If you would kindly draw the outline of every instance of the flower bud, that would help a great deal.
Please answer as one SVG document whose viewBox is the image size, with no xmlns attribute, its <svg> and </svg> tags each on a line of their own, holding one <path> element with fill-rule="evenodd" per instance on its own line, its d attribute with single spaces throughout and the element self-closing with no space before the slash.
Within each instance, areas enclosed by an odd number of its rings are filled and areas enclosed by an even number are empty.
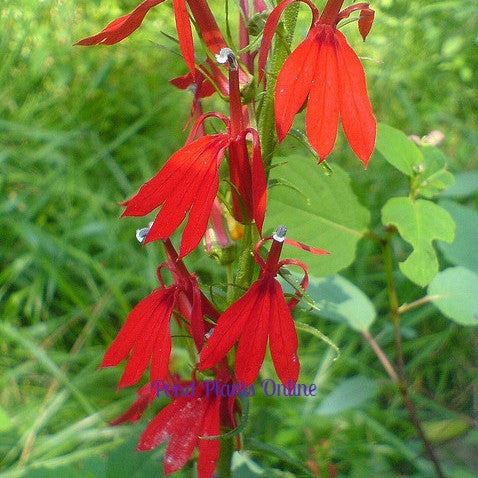
<svg viewBox="0 0 478 478">
<path fill-rule="evenodd" d="M 236 244 L 232 238 L 229 228 L 223 216 L 221 206 L 217 197 L 216 196 L 209 220 L 209 226 L 205 234 L 205 242 L 208 255 L 216 260 L 220 265 L 228 264 L 234 261 L 236 257 L 237 248 Z"/>
</svg>

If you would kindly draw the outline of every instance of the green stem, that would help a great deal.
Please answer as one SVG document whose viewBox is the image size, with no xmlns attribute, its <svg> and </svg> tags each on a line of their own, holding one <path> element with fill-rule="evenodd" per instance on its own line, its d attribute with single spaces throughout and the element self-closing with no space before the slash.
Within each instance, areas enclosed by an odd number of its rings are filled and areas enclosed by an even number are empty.
<svg viewBox="0 0 478 478">
<path fill-rule="evenodd" d="M 253 254 L 253 251 L 256 240 L 254 229 L 256 227 L 251 224 L 246 224 L 244 227 L 244 231 L 242 240 L 241 249 L 239 256 L 237 273 L 236 278 L 236 286 L 234 292 L 234 299 L 238 298 L 243 294 L 244 290 L 248 290 L 251 284 L 255 265 Z"/>
<path fill-rule="evenodd" d="M 220 449 L 219 456 L 216 468 L 215 476 L 218 478 L 229 478 L 231 475 L 231 464 L 232 454 L 234 450 L 234 437 L 226 439 L 220 441 Z"/>
<path fill-rule="evenodd" d="M 227 299 L 227 304 L 230 305 L 234 300 L 234 293 L 235 289 L 234 284 L 234 277 L 233 272 L 232 263 L 231 263 L 226 264 L 227 287 L 226 297 Z"/>
<path fill-rule="evenodd" d="M 290 51 L 290 47 L 297 19 L 299 4 L 293 4 L 284 11 L 285 25 L 279 24 L 277 30 L 277 36 L 272 54 L 270 73 L 267 77 L 267 87 L 262 102 L 258 124 L 260 136 L 263 162 L 267 178 L 277 142 L 275 127 L 274 100 L 275 84 L 281 68 Z"/>
<path fill-rule="evenodd" d="M 393 258 L 391 244 L 392 237 L 395 233 L 395 229 L 388 232 L 386 239 L 383 242 L 383 255 L 386 277 L 387 288 L 391 313 L 394 327 L 395 341 L 395 347 L 397 356 L 398 383 L 398 387 L 404 404 L 408 411 L 411 421 L 415 428 L 424 446 L 427 455 L 434 467 L 436 473 L 439 478 L 445 478 L 439 462 L 431 445 L 426 437 L 415 409 L 415 407 L 409 396 L 404 364 L 400 323 L 400 312 L 398 298 L 393 275 Z"/>
</svg>

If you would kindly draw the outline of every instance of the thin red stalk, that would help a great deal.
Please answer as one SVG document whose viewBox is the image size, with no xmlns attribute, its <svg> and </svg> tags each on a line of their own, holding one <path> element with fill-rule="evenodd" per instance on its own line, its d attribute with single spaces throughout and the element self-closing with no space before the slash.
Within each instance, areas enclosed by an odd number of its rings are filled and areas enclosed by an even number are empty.
<svg viewBox="0 0 478 478">
<path fill-rule="evenodd" d="M 239 37 L 239 47 L 241 50 L 249 45 L 249 37 L 247 27 L 244 21 L 245 18 L 246 22 L 249 18 L 249 5 L 247 0 L 240 0 L 240 5 L 243 15 L 240 14 Z M 253 67 L 251 53 L 247 52 L 242 54 L 241 55 L 241 60 L 247 67 L 250 73 L 253 74 Z"/>
<path fill-rule="evenodd" d="M 275 273 L 277 272 L 278 264 L 281 252 L 284 242 L 282 241 L 278 241 L 274 239 L 267 258 L 265 269 L 270 272 Z"/>
<path fill-rule="evenodd" d="M 169 262 L 175 264 L 177 269 L 183 277 L 189 279 L 190 275 L 182 260 L 179 260 L 178 255 L 174 247 L 169 239 L 163 239 L 162 242 L 163 242 L 168 259 Z"/>
<path fill-rule="evenodd" d="M 388 374 L 393 383 L 398 384 L 399 380 L 398 376 L 386 355 L 375 340 L 367 330 L 362 332 L 363 336 L 368 342 L 371 347 L 374 351 L 377 356 Z"/>
<path fill-rule="evenodd" d="M 240 93 L 239 82 L 239 68 L 233 69 L 230 64 L 229 68 L 230 108 L 230 114 L 231 136 L 235 138 L 243 131 L 242 116 L 242 110 Z"/>
<path fill-rule="evenodd" d="M 198 27 L 205 42 L 213 54 L 218 54 L 221 49 L 227 46 L 214 17 L 206 0 L 187 0 L 187 1 Z"/>
<path fill-rule="evenodd" d="M 439 478 L 445 478 L 434 450 L 427 438 L 424 432 L 413 403 L 409 395 L 404 363 L 402 344 L 400 321 L 400 315 L 398 298 L 393 276 L 393 261 L 392 257 L 391 240 L 395 231 L 390 231 L 383 244 L 383 254 L 390 308 L 394 326 L 395 340 L 395 346 L 397 357 L 399 382 L 398 387 L 403 401 L 412 422 L 425 448 L 426 453 L 433 465 L 436 473 Z"/>
<path fill-rule="evenodd" d="M 321 17 L 320 15 L 319 23 L 324 24 L 335 26 L 337 17 L 342 7 L 344 0 L 329 0 L 324 8 Z"/>
</svg>

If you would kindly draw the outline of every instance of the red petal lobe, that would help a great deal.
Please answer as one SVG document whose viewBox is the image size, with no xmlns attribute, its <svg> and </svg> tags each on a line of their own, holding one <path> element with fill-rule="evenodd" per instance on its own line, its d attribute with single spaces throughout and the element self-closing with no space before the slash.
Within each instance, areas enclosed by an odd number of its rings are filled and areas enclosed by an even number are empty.
<svg viewBox="0 0 478 478">
<path fill-rule="evenodd" d="M 367 93 L 365 77 L 364 71 L 360 61 L 354 51 L 348 44 L 345 38 L 341 32 L 337 31 L 336 34 L 339 44 L 337 50 L 338 55 L 339 77 L 339 89 L 340 111 L 341 118 L 345 134 L 352 149 L 366 167 L 375 145 L 376 129 L 376 122 Z"/>
<path fill-rule="evenodd" d="M 318 53 L 317 65 L 309 97 L 306 116 L 306 129 L 309 142 L 322 161 L 330 154 L 334 146 L 337 134 L 339 117 L 339 91 L 336 48 L 333 28 L 327 25 L 320 25 L 320 49 Z"/>
<path fill-rule="evenodd" d="M 284 139 L 292 125 L 294 117 L 302 106 L 308 95 L 311 87 L 317 63 L 318 45 L 316 38 L 316 32 L 313 28 L 308 36 L 291 54 L 286 60 L 280 72 L 276 83 L 275 92 L 275 113 L 276 127 L 279 143 Z"/>
<path fill-rule="evenodd" d="M 297 355 L 298 344 L 297 335 L 293 321 L 282 291 L 280 284 L 274 279 L 273 290 L 271 293 L 271 317 L 269 337 L 269 342 L 271 354 L 277 375 L 283 384 L 287 385 L 289 380 L 293 381 L 298 379 L 300 365 Z"/>
</svg>

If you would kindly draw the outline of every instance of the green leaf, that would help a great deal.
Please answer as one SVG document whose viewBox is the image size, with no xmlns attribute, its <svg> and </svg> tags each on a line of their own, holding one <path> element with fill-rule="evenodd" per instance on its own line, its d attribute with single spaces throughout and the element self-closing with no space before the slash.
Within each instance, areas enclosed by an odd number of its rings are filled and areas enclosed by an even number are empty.
<svg viewBox="0 0 478 478">
<path fill-rule="evenodd" d="M 40 467 L 40 468 L 28 470 L 25 474 L 22 474 L 23 478 L 63 478 L 66 476 L 73 478 L 84 478 L 88 476 L 69 466 L 64 466 L 66 467 L 50 468 Z"/>
<path fill-rule="evenodd" d="M 427 438 L 431 441 L 436 442 L 445 442 L 465 433 L 469 427 L 466 421 L 462 418 L 453 418 L 444 420 L 425 422 L 422 423 L 423 429 Z"/>
<path fill-rule="evenodd" d="M 260 453 L 261 456 L 268 454 L 276 457 L 286 463 L 288 470 L 292 467 L 296 468 L 301 471 L 301 476 L 314 476 L 312 472 L 307 467 L 303 465 L 302 461 L 288 454 L 284 449 L 249 438 L 245 444 L 246 449 L 252 450 Z M 236 455 L 243 455 L 236 451 L 233 456 L 233 468 Z M 265 472 L 263 476 L 271 476 Z M 252 475 L 247 475 L 248 477 Z"/>
<path fill-rule="evenodd" d="M 232 464 L 231 469 L 233 478 L 245 478 L 252 477 L 264 476 L 264 469 L 245 454 L 238 452 L 234 452 L 232 456 Z"/>
<path fill-rule="evenodd" d="M 455 179 L 455 184 L 442 193 L 442 196 L 450 197 L 463 198 L 469 197 L 474 195 L 478 193 L 478 171 L 469 171 L 453 175 Z"/>
<path fill-rule="evenodd" d="M 447 269 L 439 273 L 430 284 L 427 291 L 428 296 L 436 306 L 445 316 L 461 325 L 478 325 L 478 274 L 475 273 L 464 267 L 459 266 Z"/>
<path fill-rule="evenodd" d="M 475 244 L 478 238 L 478 212 L 470 207 L 464 206 L 449 200 L 439 201 L 439 205 L 448 211 L 456 224 L 455 235 L 455 239 L 450 245 L 439 241 L 437 245 L 448 261 L 455 265 L 462 265 L 475 272 L 478 273 L 478 249 Z"/>
<path fill-rule="evenodd" d="M 267 214 L 264 231 L 270 232 L 275 231 L 278 225 L 283 224 L 288 227 L 288 237 L 313 247 L 328 250 L 330 255 L 317 256 L 285 244 L 282 258 L 294 258 L 306 263 L 311 273 L 316 276 L 324 276 L 332 274 L 348 266 L 355 258 L 357 243 L 366 231 L 370 216 L 369 212 L 359 203 L 351 188 L 348 175 L 337 166 L 332 166 L 333 173 L 328 175 L 316 164 L 298 155 L 288 157 L 288 163 L 274 169 L 270 172 L 274 178 L 282 178 L 302 189 L 300 194 L 287 187 L 275 186 L 268 194 Z"/>
<path fill-rule="evenodd" d="M 370 300 L 361 290 L 348 280 L 338 275 L 323 278 L 309 277 L 309 285 L 307 289 L 307 293 L 316 303 L 319 310 L 312 310 L 311 312 L 320 316 L 329 318 L 346 324 L 359 332 L 366 331 L 374 321 L 376 317 L 376 311 L 374 305 Z"/>
<path fill-rule="evenodd" d="M 108 477 L 112 477 L 127 476 L 133 478 L 144 478 L 154 476 L 158 477 L 163 477 L 163 467 L 158 464 L 158 459 L 162 451 L 160 448 L 151 452 L 147 452 L 135 453 L 138 440 L 137 436 L 130 439 L 123 443 L 112 451 L 108 456 L 106 467 Z"/>
<path fill-rule="evenodd" d="M 377 388 L 376 381 L 368 377 L 359 375 L 357 376 L 348 378 L 344 380 L 330 393 L 321 401 L 320 405 L 316 408 L 315 413 L 323 415 L 335 415 L 349 409 L 357 407 L 372 398 Z"/>
<path fill-rule="evenodd" d="M 403 239 L 412 245 L 414 249 L 407 259 L 399 264 L 401 270 L 410 280 L 423 287 L 431 281 L 438 271 L 438 263 L 435 251 L 432 244 L 432 240 L 439 239 L 448 242 L 452 242 L 454 238 L 454 223 L 448 212 L 444 209 L 430 201 L 421 199 L 415 200 L 408 198 L 391 198 L 382 209 L 382 221 L 384 225 L 395 225 Z"/>
<path fill-rule="evenodd" d="M 0 432 L 4 432 L 8 431 L 11 427 L 12 425 L 10 417 L 6 410 L 4 408 L 0 407 Z"/>
<path fill-rule="evenodd" d="M 377 128 L 376 144 L 375 147 L 385 159 L 389 163 L 397 169 L 408 176 L 413 177 L 416 167 L 423 163 L 423 156 L 417 145 L 407 138 L 403 132 L 384 124 L 378 123 Z"/>
<path fill-rule="evenodd" d="M 446 166 L 447 162 L 446 157 L 440 149 L 430 146 L 423 146 L 421 149 L 424 159 L 423 163 L 418 169 L 418 183 L 417 188 L 420 195 L 428 198 L 432 197 L 448 187 L 454 184 L 454 177 L 450 172 L 446 170 Z"/>
</svg>

